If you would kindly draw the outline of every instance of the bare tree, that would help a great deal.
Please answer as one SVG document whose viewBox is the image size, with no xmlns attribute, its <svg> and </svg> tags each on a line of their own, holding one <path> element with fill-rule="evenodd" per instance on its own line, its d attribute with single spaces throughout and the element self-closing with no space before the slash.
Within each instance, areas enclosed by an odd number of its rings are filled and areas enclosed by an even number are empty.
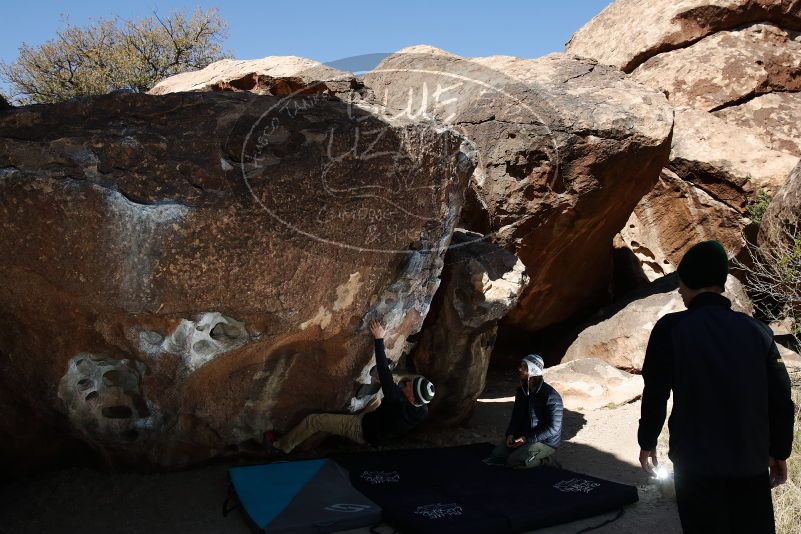
<svg viewBox="0 0 801 534">
<path fill-rule="evenodd" d="M 744 272 L 746 281 L 746 288 L 754 303 L 756 311 L 768 321 L 781 321 L 789 323 L 796 345 L 801 341 L 801 270 L 801 229 L 798 224 L 789 224 L 783 227 L 773 229 L 774 239 L 757 244 L 747 242 L 747 261 L 734 260 L 735 267 Z"/>
<path fill-rule="evenodd" d="M 138 20 L 101 19 L 86 27 L 76 27 L 63 17 L 64 28 L 57 32 L 56 38 L 34 48 L 24 43 L 20 46 L 18 59 L 12 64 L 0 63 L 0 75 L 11 87 L 14 92 L 10 99 L 19 104 L 52 103 L 78 96 L 103 94 L 120 88 L 144 93 L 163 78 L 182 72 L 199 69 L 228 55 L 222 51 L 221 45 L 227 34 L 227 26 L 215 9 L 204 11 L 197 9 L 188 18 L 185 13 L 176 11 L 164 18 L 157 14 Z"/>
</svg>

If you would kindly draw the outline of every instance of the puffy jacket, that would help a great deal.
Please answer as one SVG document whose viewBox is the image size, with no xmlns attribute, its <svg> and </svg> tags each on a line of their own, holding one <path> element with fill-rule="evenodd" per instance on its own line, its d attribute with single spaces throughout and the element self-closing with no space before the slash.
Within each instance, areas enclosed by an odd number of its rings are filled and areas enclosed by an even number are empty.
<svg viewBox="0 0 801 534">
<path fill-rule="evenodd" d="M 563 415 L 563 401 L 558 392 L 548 384 L 543 382 L 537 391 L 527 394 L 521 387 L 516 390 L 515 402 L 511 419 L 506 434 L 517 437 L 524 436 L 530 441 L 543 443 L 555 449 L 560 445 Z"/>
</svg>

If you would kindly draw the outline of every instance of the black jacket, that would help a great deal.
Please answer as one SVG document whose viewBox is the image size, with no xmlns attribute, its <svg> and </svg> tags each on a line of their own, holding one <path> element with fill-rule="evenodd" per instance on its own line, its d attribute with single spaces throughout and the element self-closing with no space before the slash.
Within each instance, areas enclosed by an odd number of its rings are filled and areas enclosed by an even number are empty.
<svg viewBox="0 0 801 534">
<path fill-rule="evenodd" d="M 521 386 L 516 391 L 515 401 L 511 418 L 506 434 L 516 437 L 525 436 L 529 441 L 540 442 L 554 448 L 560 446 L 563 415 L 563 400 L 553 387 L 543 382 L 538 390 L 527 395 Z"/>
<path fill-rule="evenodd" d="M 427 406 L 415 406 L 408 401 L 400 388 L 394 381 L 387 360 L 384 347 L 383 339 L 375 339 L 375 351 L 376 365 L 383 393 L 383 398 L 379 407 L 372 412 L 365 414 L 361 424 L 366 442 L 376 445 L 388 440 L 399 438 L 423 421 L 428 413 Z"/>
<path fill-rule="evenodd" d="M 698 475 L 732 477 L 757 475 L 767 471 L 768 456 L 785 460 L 791 453 L 794 418 L 794 407 L 791 397 L 789 376 L 780 358 L 771 330 L 764 324 L 742 313 L 732 311 L 730 300 L 716 293 L 701 293 L 693 299 L 688 310 L 666 315 L 655 324 L 648 343 L 643 369 L 645 385 L 638 437 L 640 448 L 653 451 L 665 419 L 667 398 L 673 391 L 673 407 L 669 422 L 670 438 L 669 456 L 677 468 Z"/>
</svg>

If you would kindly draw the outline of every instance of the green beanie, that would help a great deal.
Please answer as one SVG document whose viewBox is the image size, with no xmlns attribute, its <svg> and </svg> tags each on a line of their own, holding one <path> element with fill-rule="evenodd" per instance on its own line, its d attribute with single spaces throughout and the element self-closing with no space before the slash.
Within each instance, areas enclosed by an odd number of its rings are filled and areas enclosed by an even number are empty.
<svg viewBox="0 0 801 534">
<path fill-rule="evenodd" d="M 678 275 L 685 285 L 691 289 L 698 289 L 713 286 L 725 287 L 728 273 L 728 256 L 722 244 L 714 240 L 700 242 L 688 250 L 683 257 L 678 267 Z"/>
</svg>

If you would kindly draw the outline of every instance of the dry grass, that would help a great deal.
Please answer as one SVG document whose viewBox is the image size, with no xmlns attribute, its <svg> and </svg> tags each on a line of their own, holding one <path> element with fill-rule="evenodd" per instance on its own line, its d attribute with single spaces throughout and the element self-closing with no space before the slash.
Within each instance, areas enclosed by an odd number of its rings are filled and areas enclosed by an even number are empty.
<svg viewBox="0 0 801 534">
<path fill-rule="evenodd" d="M 799 521 L 801 517 L 801 387 L 796 387 L 793 392 L 797 410 L 796 415 L 795 430 L 792 454 L 788 460 L 788 479 L 787 483 L 773 490 L 773 495 L 777 534 L 801 534 L 801 525 Z"/>
</svg>

